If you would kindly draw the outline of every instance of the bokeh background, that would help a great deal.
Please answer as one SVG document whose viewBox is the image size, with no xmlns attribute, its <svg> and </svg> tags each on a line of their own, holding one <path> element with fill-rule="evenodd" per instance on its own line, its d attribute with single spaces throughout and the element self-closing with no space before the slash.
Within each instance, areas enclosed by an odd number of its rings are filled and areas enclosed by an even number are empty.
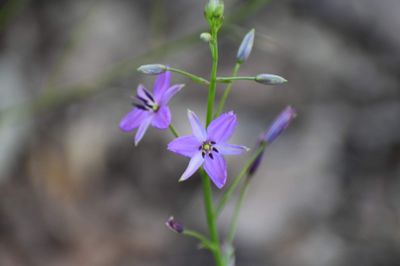
<svg viewBox="0 0 400 266">
<path fill-rule="evenodd" d="M 140 75 L 134 70 L 142 63 L 165 63 L 207 77 L 210 65 L 208 46 L 197 37 L 207 27 L 202 15 L 205 0 L 67 0 L 7 0 L 0 4 L 0 86 L 1 90 L 0 169 L 0 266 L 39 266 L 212 265 L 210 253 L 197 249 L 196 241 L 170 232 L 163 223 L 171 214 L 190 228 L 206 232 L 199 179 L 198 175 L 183 183 L 176 182 L 188 161 L 165 150 L 172 134 L 150 129 L 138 147 L 133 146 L 133 134 L 122 133 L 118 128 L 119 119 L 128 111 L 138 82 L 151 88 L 154 78 Z M 286 105 L 295 106 L 299 115 L 287 131 L 268 149 L 263 163 L 255 176 L 239 222 L 237 240 L 237 266 L 339 266 L 346 265 L 381 266 L 400 265 L 400 15 L 400 2 L 396 0 L 226 0 L 226 26 L 221 33 L 220 51 L 221 55 L 220 75 L 229 75 L 241 38 L 251 27 L 256 29 L 255 46 L 248 62 L 243 65 L 240 74 L 272 73 L 284 76 L 290 82 L 283 86 L 269 87 L 247 82 L 236 82 L 227 108 L 237 111 L 239 125 L 232 142 L 254 147 L 257 137 Z M 181 133 L 190 133 L 185 111 L 188 107 L 203 117 L 207 90 L 175 74 L 172 82 L 188 84 L 172 101 L 173 122 Z M 231 177 L 240 170 L 246 156 L 229 157 L 229 173 Z M 218 225 L 225 235 L 232 209 L 229 205 Z M 219 85 L 219 96 L 224 87 Z"/>
</svg>

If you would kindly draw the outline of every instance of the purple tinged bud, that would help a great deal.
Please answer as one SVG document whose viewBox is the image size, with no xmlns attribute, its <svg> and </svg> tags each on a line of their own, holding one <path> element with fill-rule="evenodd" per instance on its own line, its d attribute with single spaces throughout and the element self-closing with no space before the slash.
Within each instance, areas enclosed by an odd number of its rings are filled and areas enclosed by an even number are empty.
<svg viewBox="0 0 400 266">
<path fill-rule="evenodd" d="M 176 222 L 173 216 L 169 217 L 169 218 L 166 223 L 165 223 L 168 228 L 177 233 L 183 233 L 184 229 L 183 225 L 179 224 L 181 223 Z"/>
<path fill-rule="evenodd" d="M 248 177 L 250 177 L 254 175 L 254 174 L 258 169 L 259 165 L 260 165 L 264 155 L 265 149 L 265 147 L 262 151 L 253 162 L 249 168 L 248 173 Z M 263 140 L 259 140 L 258 143 L 257 148 L 261 146 L 259 145 L 262 145 L 264 141 Z"/>
<path fill-rule="evenodd" d="M 136 70 L 144 74 L 153 75 L 157 75 L 163 73 L 167 71 L 167 67 L 166 65 L 158 64 L 148 64 L 146 65 L 142 65 Z"/>
<path fill-rule="evenodd" d="M 262 84 L 267 85 L 280 85 L 287 82 L 287 80 L 280 76 L 272 74 L 260 74 L 256 76 L 255 81 Z"/>
<path fill-rule="evenodd" d="M 252 50 L 253 44 L 254 44 L 254 40 L 255 30 L 253 29 L 247 33 L 243 39 L 237 53 L 237 61 L 240 63 L 242 63 L 247 60 Z"/>
<path fill-rule="evenodd" d="M 292 120 L 297 116 L 295 109 L 290 106 L 288 106 L 279 114 L 265 134 L 263 138 L 263 140 L 269 143 L 273 142 L 289 125 Z"/>
</svg>

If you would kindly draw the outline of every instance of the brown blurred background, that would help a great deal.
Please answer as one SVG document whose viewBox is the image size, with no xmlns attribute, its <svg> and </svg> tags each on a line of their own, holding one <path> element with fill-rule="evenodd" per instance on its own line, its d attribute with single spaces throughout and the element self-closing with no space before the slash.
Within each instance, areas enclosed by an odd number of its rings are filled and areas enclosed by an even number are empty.
<svg viewBox="0 0 400 266">
<path fill-rule="evenodd" d="M 140 75 L 134 70 L 142 63 L 165 63 L 207 77 L 210 65 L 208 46 L 197 37 L 206 26 L 202 16 L 205 0 L 135 0 L 69 0 L 7 0 L 0 4 L 0 108 L 0 266 L 125 266 L 212 265 L 210 254 L 197 248 L 196 241 L 170 232 L 163 224 L 170 214 L 189 227 L 205 232 L 205 222 L 198 176 L 182 183 L 176 182 L 188 161 L 166 150 L 166 145 L 172 138 L 170 133 L 150 129 L 138 147 L 133 147 L 133 134 L 124 134 L 118 130 L 119 120 L 129 109 L 138 82 L 152 88 L 153 78 Z M 283 87 L 266 87 L 255 83 L 237 82 L 227 107 L 237 112 L 239 125 L 232 142 L 253 147 L 259 134 L 288 103 L 297 108 L 299 115 L 292 125 L 268 150 L 263 163 L 255 177 L 240 220 L 236 242 L 238 266 L 339 266 L 346 265 L 381 266 L 400 265 L 400 25 L 400 0 L 230 0 L 226 2 L 226 26 L 221 35 L 220 49 L 221 59 L 219 74 L 230 74 L 241 38 L 251 27 L 256 29 L 255 48 L 239 73 L 249 75 L 266 72 L 281 75 L 290 81 Z M 173 76 L 173 83 L 187 83 L 187 87 L 172 100 L 173 122 L 181 133 L 190 133 L 185 111 L 189 107 L 204 118 L 206 90 L 181 76 Z M 238 172 L 246 156 L 229 157 L 229 176 Z M 218 225 L 225 235 L 232 207 L 228 207 Z"/>
</svg>

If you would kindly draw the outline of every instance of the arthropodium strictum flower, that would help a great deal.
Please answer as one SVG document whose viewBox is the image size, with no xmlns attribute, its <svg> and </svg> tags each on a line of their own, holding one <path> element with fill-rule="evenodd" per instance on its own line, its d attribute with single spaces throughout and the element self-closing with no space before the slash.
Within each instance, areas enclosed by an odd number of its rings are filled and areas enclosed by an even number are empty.
<svg viewBox="0 0 400 266">
<path fill-rule="evenodd" d="M 169 218 L 166 223 L 165 223 L 168 228 L 177 233 L 181 233 L 185 230 L 184 229 L 183 225 L 175 221 L 174 217 L 173 216 L 169 217 Z"/>
<path fill-rule="evenodd" d="M 150 124 L 154 127 L 160 129 L 165 129 L 169 127 L 171 120 L 171 115 L 170 110 L 167 104 L 174 95 L 185 85 L 181 84 L 174 85 L 170 87 L 170 82 L 171 76 L 170 72 L 165 72 L 157 77 L 154 85 L 153 92 L 155 94 L 150 93 L 141 83 L 138 87 L 136 97 L 139 103 L 134 103 L 134 108 L 121 119 L 120 124 L 121 131 L 130 132 L 137 128 L 138 128 L 135 138 L 135 145 L 137 145 L 144 135 Z"/>
<path fill-rule="evenodd" d="M 201 125 L 198 118 L 194 112 L 188 110 L 188 116 L 192 129 L 193 135 L 178 137 L 168 144 L 168 148 L 169 150 L 184 156 L 191 158 L 189 163 L 186 169 L 182 175 L 179 181 L 184 181 L 193 175 L 199 168 L 202 165 L 207 174 L 208 174 L 213 182 L 218 188 L 222 188 L 226 182 L 227 176 L 227 172 L 226 161 L 222 155 L 240 154 L 249 149 L 245 147 L 226 143 L 226 142 L 232 135 L 235 129 L 237 123 L 236 116 L 233 112 L 224 113 L 212 121 L 206 129 Z"/>
<path fill-rule="evenodd" d="M 265 142 L 269 144 L 273 142 L 289 125 L 292 120 L 297 116 L 295 109 L 290 106 L 287 106 L 276 118 L 266 132 L 261 135 L 256 146 L 260 147 Z M 265 149 L 257 157 L 249 168 L 248 175 L 251 176 L 255 173 L 259 166 L 263 158 Z"/>
</svg>

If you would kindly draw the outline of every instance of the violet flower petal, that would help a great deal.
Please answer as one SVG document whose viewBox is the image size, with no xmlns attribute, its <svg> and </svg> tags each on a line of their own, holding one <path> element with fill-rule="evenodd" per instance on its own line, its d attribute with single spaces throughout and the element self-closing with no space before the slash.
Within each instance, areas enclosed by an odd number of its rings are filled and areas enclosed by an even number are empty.
<svg viewBox="0 0 400 266">
<path fill-rule="evenodd" d="M 151 123 L 151 122 L 153 118 L 153 114 L 149 112 L 146 112 L 148 115 L 143 121 L 140 125 L 137 132 L 135 136 L 135 146 L 137 146 L 140 141 L 143 137 L 146 131 Z"/>
<path fill-rule="evenodd" d="M 166 105 L 174 95 L 180 91 L 184 86 L 184 84 L 179 84 L 172 86 L 166 90 L 162 96 L 159 100 L 159 104 L 162 105 Z"/>
<path fill-rule="evenodd" d="M 180 178 L 179 181 L 183 181 L 186 180 L 194 174 L 202 164 L 203 164 L 204 160 L 200 151 L 194 154 L 194 155 L 191 159 L 186 169 Z"/>
<path fill-rule="evenodd" d="M 235 129 L 236 125 L 236 115 L 232 112 L 228 112 L 230 113 L 226 113 L 222 114 L 217 118 L 211 122 L 207 129 L 207 131 L 209 139 L 214 141 L 218 143 L 219 142 L 225 143 L 232 135 Z"/>
<path fill-rule="evenodd" d="M 135 129 L 136 128 L 147 118 L 148 112 L 140 109 L 138 108 L 134 108 L 134 109 L 127 113 L 121 120 L 119 126 L 121 130 L 125 132 L 129 132 Z"/>
<path fill-rule="evenodd" d="M 234 155 L 241 154 L 249 150 L 249 148 L 242 146 L 225 143 L 218 143 L 213 146 L 218 150 L 218 152 L 224 155 Z"/>
<path fill-rule="evenodd" d="M 204 169 L 207 173 L 215 185 L 220 189 L 225 185 L 227 178 L 227 169 L 226 162 L 222 155 L 218 154 L 219 153 L 214 153 L 213 158 L 212 160 L 209 156 L 205 157 L 204 162 Z"/>
<path fill-rule="evenodd" d="M 171 74 L 169 71 L 167 71 L 163 73 L 158 75 L 154 84 L 153 91 L 155 99 L 157 102 L 160 101 L 163 95 L 169 87 L 170 86 Z"/>
<path fill-rule="evenodd" d="M 189 110 L 188 111 L 188 115 L 189 121 L 191 125 L 193 134 L 198 140 L 202 142 L 206 140 L 207 140 L 207 133 L 205 129 L 201 124 L 197 116 L 193 111 Z"/>
<path fill-rule="evenodd" d="M 188 157 L 193 157 L 198 151 L 199 153 L 199 147 L 201 146 L 201 142 L 195 137 L 192 135 L 188 135 L 190 136 L 182 136 L 175 139 L 168 144 L 168 150 L 179 154 Z"/>
<path fill-rule="evenodd" d="M 170 110 L 168 106 L 161 106 L 158 111 L 154 114 L 154 117 L 152 121 L 152 126 L 159 129 L 164 129 L 168 128 L 171 122 L 171 114 Z"/>
</svg>

